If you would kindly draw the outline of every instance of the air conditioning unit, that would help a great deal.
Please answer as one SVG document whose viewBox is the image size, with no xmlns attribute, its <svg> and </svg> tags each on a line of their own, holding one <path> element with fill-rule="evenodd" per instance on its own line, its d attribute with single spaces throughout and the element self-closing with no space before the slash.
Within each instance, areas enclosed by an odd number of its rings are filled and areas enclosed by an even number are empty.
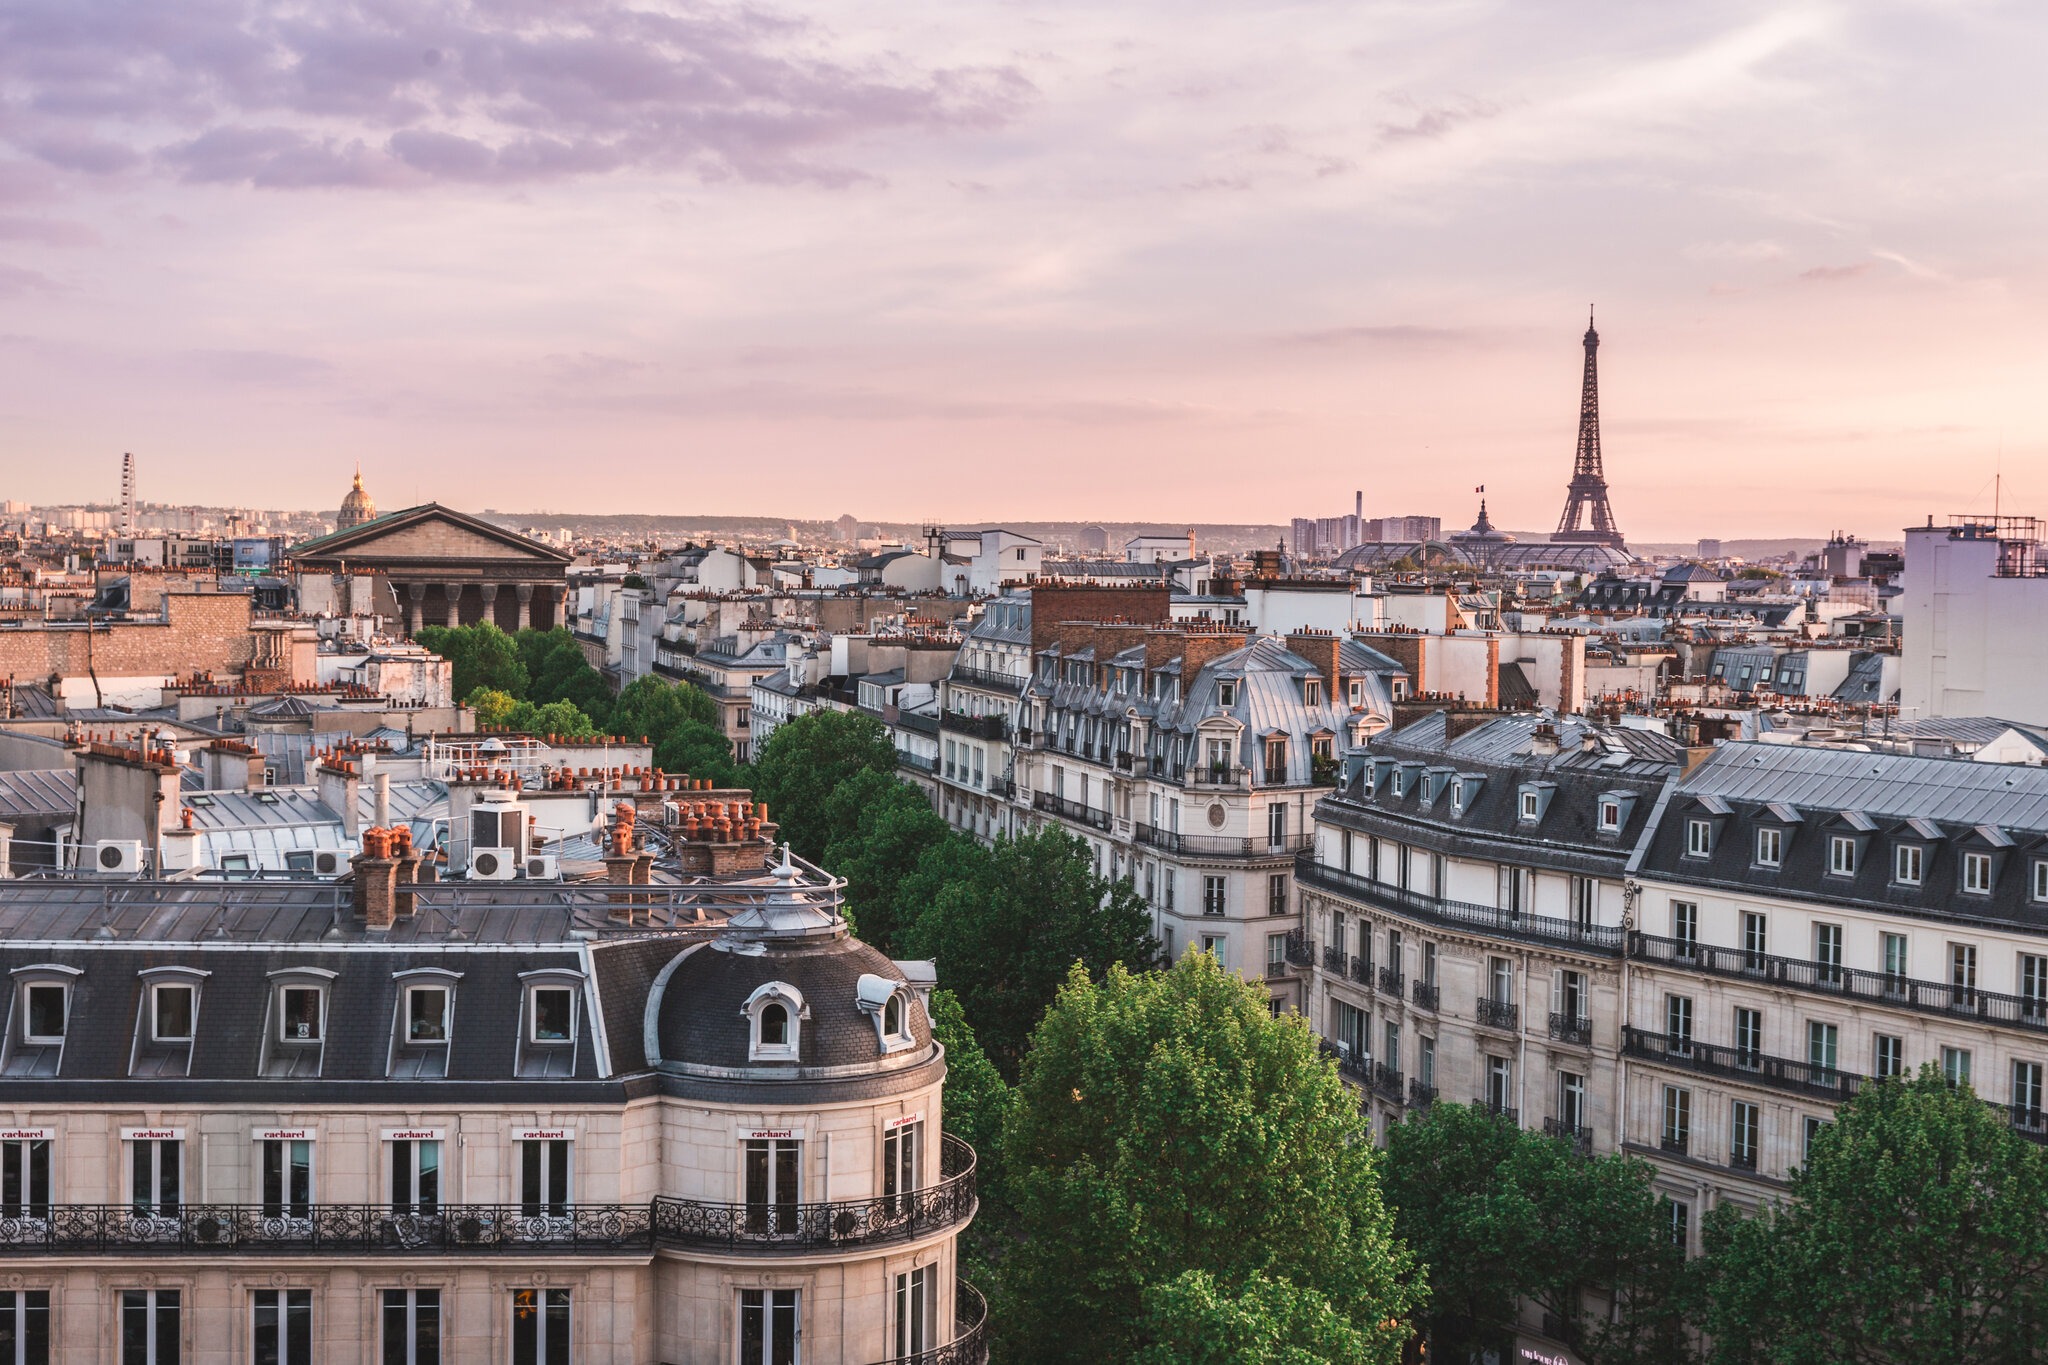
<svg viewBox="0 0 2048 1365">
<path fill-rule="evenodd" d="M 138 876 L 142 869 L 142 846 L 139 840 L 101 840 L 92 845 L 90 853 L 92 871 L 104 876 Z"/>
<path fill-rule="evenodd" d="M 343 861 L 341 853 L 337 851 L 325 850 L 314 853 L 314 869 L 316 874 L 326 876 L 339 875 Z"/>
<path fill-rule="evenodd" d="M 531 855 L 525 861 L 525 871 L 527 880 L 539 880 L 552 881 L 561 880 L 557 855 L 553 854 Z"/>
<path fill-rule="evenodd" d="M 502 847 L 474 849 L 470 863 L 470 876 L 475 879 L 490 880 L 511 880 L 516 876 L 520 865 L 514 850 Z"/>
</svg>

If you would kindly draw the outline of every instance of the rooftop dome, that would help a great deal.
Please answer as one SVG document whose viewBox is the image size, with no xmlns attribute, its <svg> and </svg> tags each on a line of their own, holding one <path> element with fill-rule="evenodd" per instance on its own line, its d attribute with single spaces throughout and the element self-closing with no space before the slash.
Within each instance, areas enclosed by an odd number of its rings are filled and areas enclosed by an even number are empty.
<svg viewBox="0 0 2048 1365">
<path fill-rule="evenodd" d="M 346 530 L 373 520 L 377 517 L 375 504 L 364 489 L 359 468 L 355 474 L 351 489 L 345 496 L 337 516 L 336 531 Z"/>
</svg>

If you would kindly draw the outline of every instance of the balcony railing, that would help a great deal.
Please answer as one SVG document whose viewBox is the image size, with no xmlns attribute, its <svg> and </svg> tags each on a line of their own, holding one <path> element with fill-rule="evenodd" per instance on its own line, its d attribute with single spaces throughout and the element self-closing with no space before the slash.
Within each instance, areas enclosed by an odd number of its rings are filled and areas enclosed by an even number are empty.
<svg viewBox="0 0 2048 1365">
<path fill-rule="evenodd" d="M 1581 1125 L 1571 1124 L 1560 1118 L 1545 1118 L 1542 1131 L 1547 1135 L 1568 1143 L 1578 1155 L 1591 1155 L 1591 1129 Z"/>
<path fill-rule="evenodd" d="M 1497 1000 L 1490 997 L 1482 996 L 1477 999 L 1476 1020 L 1480 1026 L 1513 1031 L 1518 1029 L 1519 1009 L 1517 1003 Z"/>
<path fill-rule="evenodd" d="M 646 1252 L 658 1245 L 768 1251 L 828 1248 L 913 1240 L 967 1221 L 977 1209 L 975 1154 L 967 1143 L 949 1134 L 943 1140 L 940 1182 L 927 1188 L 875 1199 L 811 1204 L 716 1203 L 659 1196 L 645 1204 L 444 1204 L 399 1208 L 386 1204 L 335 1205 L 185 1204 L 142 1210 L 131 1204 L 24 1204 L 0 1219 L 0 1257 L 94 1254 L 105 1255 L 303 1253 L 324 1250 L 361 1254 L 503 1253 L 549 1254 Z"/>
<path fill-rule="evenodd" d="M 953 711 L 941 712 L 940 721 L 941 729 L 984 739 L 1002 741 L 1007 739 L 1008 723 L 1005 717 L 995 714 L 975 716 Z"/>
<path fill-rule="evenodd" d="M 1864 1079 L 1860 1074 L 1835 1068 L 1738 1049 L 1701 1043 L 1627 1026 L 1623 1030 L 1624 1053 L 1667 1067 L 1726 1077 L 1815 1097 L 1839 1104 L 1857 1092 Z"/>
<path fill-rule="evenodd" d="M 1426 1109 L 1437 1099 L 1438 1091 L 1434 1085 L 1426 1085 L 1418 1079 L 1411 1079 L 1408 1086 L 1408 1103 L 1411 1108 Z"/>
<path fill-rule="evenodd" d="M 1623 931 L 1617 926 L 1582 925 L 1573 921 L 1423 895 L 1319 863 L 1307 852 L 1296 859 L 1296 876 L 1303 884 L 1368 902 L 1377 909 L 1403 914 L 1419 921 L 1456 928 L 1471 928 L 1505 938 L 1549 944 L 1564 944 L 1591 955 L 1618 956 L 1623 948 Z"/>
<path fill-rule="evenodd" d="M 1313 968 L 1316 961 L 1315 945 L 1308 940 L 1304 931 L 1297 930 L 1287 933 L 1285 952 L 1287 962 L 1293 966 L 1301 968 Z"/>
<path fill-rule="evenodd" d="M 1496 1117 L 1504 1119 L 1511 1124 L 1519 1126 L 1519 1111 L 1515 1108 L 1485 1097 L 1478 1097 L 1473 1102 L 1473 1107 Z"/>
<path fill-rule="evenodd" d="M 948 678 L 950 682 L 1012 693 L 1021 693 L 1028 679 L 1022 676 L 965 666 L 956 662 L 951 670 Z"/>
<path fill-rule="evenodd" d="M 1243 790 L 1248 786 L 1250 773 L 1244 767 L 1230 765 L 1190 764 L 1186 769 L 1185 780 L 1189 786 Z"/>
<path fill-rule="evenodd" d="M 1378 970 L 1377 979 L 1380 992 L 1399 1000 L 1404 992 L 1404 975 L 1397 967 L 1383 966 Z"/>
<path fill-rule="evenodd" d="M 1351 980 L 1369 987 L 1372 981 L 1373 969 L 1371 959 L 1352 954 L 1349 960 L 1349 976 Z"/>
<path fill-rule="evenodd" d="M 1081 802 L 1044 792 L 1034 793 L 1033 805 L 1036 810 L 1079 822 L 1101 831 L 1108 832 L 1112 825 L 1112 817 L 1108 811 L 1095 809 Z"/>
<path fill-rule="evenodd" d="M 1630 956 L 1717 976 L 1755 981 L 1824 995 L 1860 999 L 1923 1013 L 2048 1032 L 2048 997 L 2013 995 L 1806 960 L 1775 956 L 1636 932 L 1630 936 Z"/>
<path fill-rule="evenodd" d="M 1403 1072 L 1385 1063 L 1374 1063 L 1372 1083 L 1373 1090 L 1389 1101 L 1398 1104 L 1403 1100 Z"/>
<path fill-rule="evenodd" d="M 1552 1039 L 1582 1046 L 1590 1045 L 1592 1038 L 1592 1022 L 1589 1018 L 1568 1013 L 1552 1012 L 1549 1017 L 1549 1035 Z"/>
<path fill-rule="evenodd" d="M 1754 1172 L 1757 1168 L 1758 1155 L 1754 1147 L 1744 1150 L 1731 1151 L 1729 1158 L 1728 1165 L 1734 1169 Z"/>
<path fill-rule="evenodd" d="M 1323 965 L 1325 970 L 1342 975 L 1346 968 L 1346 956 L 1340 947 L 1326 945 L 1323 951 Z"/>
<path fill-rule="evenodd" d="M 1141 822 L 1134 825 L 1134 837 L 1140 842 L 1165 851 L 1188 856 L 1238 858 L 1281 858 L 1293 856 L 1313 846 L 1313 834 L 1288 835 L 1276 840 L 1269 836 L 1248 838 L 1181 834 Z"/>
<path fill-rule="evenodd" d="M 1659 1147 L 1664 1152 L 1679 1155 L 1686 1155 L 1689 1144 L 1689 1133 L 1680 1132 L 1678 1133 L 1666 1133 L 1660 1136 Z"/>
<path fill-rule="evenodd" d="M 1433 1011 L 1439 1009 L 1440 999 L 1439 987 L 1434 983 L 1418 980 L 1413 983 L 1412 990 L 1413 1001 L 1417 1007 Z"/>
<path fill-rule="evenodd" d="M 899 750 L 897 756 L 898 766 L 913 768 L 929 773 L 935 773 L 939 765 L 938 757 L 917 754 Z"/>
<path fill-rule="evenodd" d="M 987 1334 L 987 1307 L 983 1296 L 965 1280 L 956 1281 L 953 1340 L 944 1346 L 908 1355 L 891 1357 L 875 1365 L 985 1365 L 989 1354 Z"/>
</svg>

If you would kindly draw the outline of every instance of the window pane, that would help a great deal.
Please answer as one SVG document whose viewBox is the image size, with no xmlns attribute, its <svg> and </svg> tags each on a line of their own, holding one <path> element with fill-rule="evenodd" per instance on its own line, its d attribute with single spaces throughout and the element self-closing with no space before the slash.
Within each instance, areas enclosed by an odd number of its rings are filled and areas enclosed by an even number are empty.
<svg viewBox="0 0 2048 1365">
<path fill-rule="evenodd" d="M 539 1041 L 567 1041 L 570 1037 L 572 1012 L 571 1007 L 572 991 L 562 988 L 545 988 L 534 991 L 534 1037 Z"/>
<path fill-rule="evenodd" d="M 65 987 L 53 985 L 32 985 L 27 989 L 28 1009 L 28 1036 L 57 1038 L 63 1036 L 65 1020 L 64 1015 Z"/>
<path fill-rule="evenodd" d="M 441 989 L 414 988 L 408 991 L 408 1038 L 413 1041 L 443 1041 L 446 1037 L 445 1025 L 447 993 Z"/>
<path fill-rule="evenodd" d="M 190 1038 L 192 1030 L 192 1010 L 193 992 L 189 986 L 160 986 L 154 990 L 155 1012 L 155 1037 L 159 1040 L 181 1040 Z"/>
<path fill-rule="evenodd" d="M 283 993 L 283 1037 L 292 1040 L 315 1040 L 320 1036 L 320 991 L 310 988 L 287 988 Z"/>
</svg>

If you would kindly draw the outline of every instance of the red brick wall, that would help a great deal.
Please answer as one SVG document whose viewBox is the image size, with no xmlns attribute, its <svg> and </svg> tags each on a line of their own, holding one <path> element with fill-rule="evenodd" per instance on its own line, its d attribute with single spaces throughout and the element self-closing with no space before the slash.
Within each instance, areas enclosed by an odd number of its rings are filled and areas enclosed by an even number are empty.
<svg viewBox="0 0 2048 1365">
<path fill-rule="evenodd" d="M 82 676 L 91 671 L 104 677 L 185 676 L 196 672 L 237 673 L 255 657 L 255 642 L 250 630 L 250 598 L 241 594 L 178 594 L 165 597 L 166 621 L 119 622 L 92 632 L 89 644 L 84 628 L 40 629 L 0 632 L 0 675 L 27 682 L 55 676 Z"/>
<path fill-rule="evenodd" d="M 1170 618 L 1171 590 L 1165 586 L 1103 586 L 1084 584 L 1033 583 L 1031 590 L 1032 610 L 1032 648 L 1034 653 L 1047 647 L 1055 637 L 1056 628 L 1062 623 L 1080 621 L 1119 621 L 1146 624 L 1164 623 Z"/>
</svg>

